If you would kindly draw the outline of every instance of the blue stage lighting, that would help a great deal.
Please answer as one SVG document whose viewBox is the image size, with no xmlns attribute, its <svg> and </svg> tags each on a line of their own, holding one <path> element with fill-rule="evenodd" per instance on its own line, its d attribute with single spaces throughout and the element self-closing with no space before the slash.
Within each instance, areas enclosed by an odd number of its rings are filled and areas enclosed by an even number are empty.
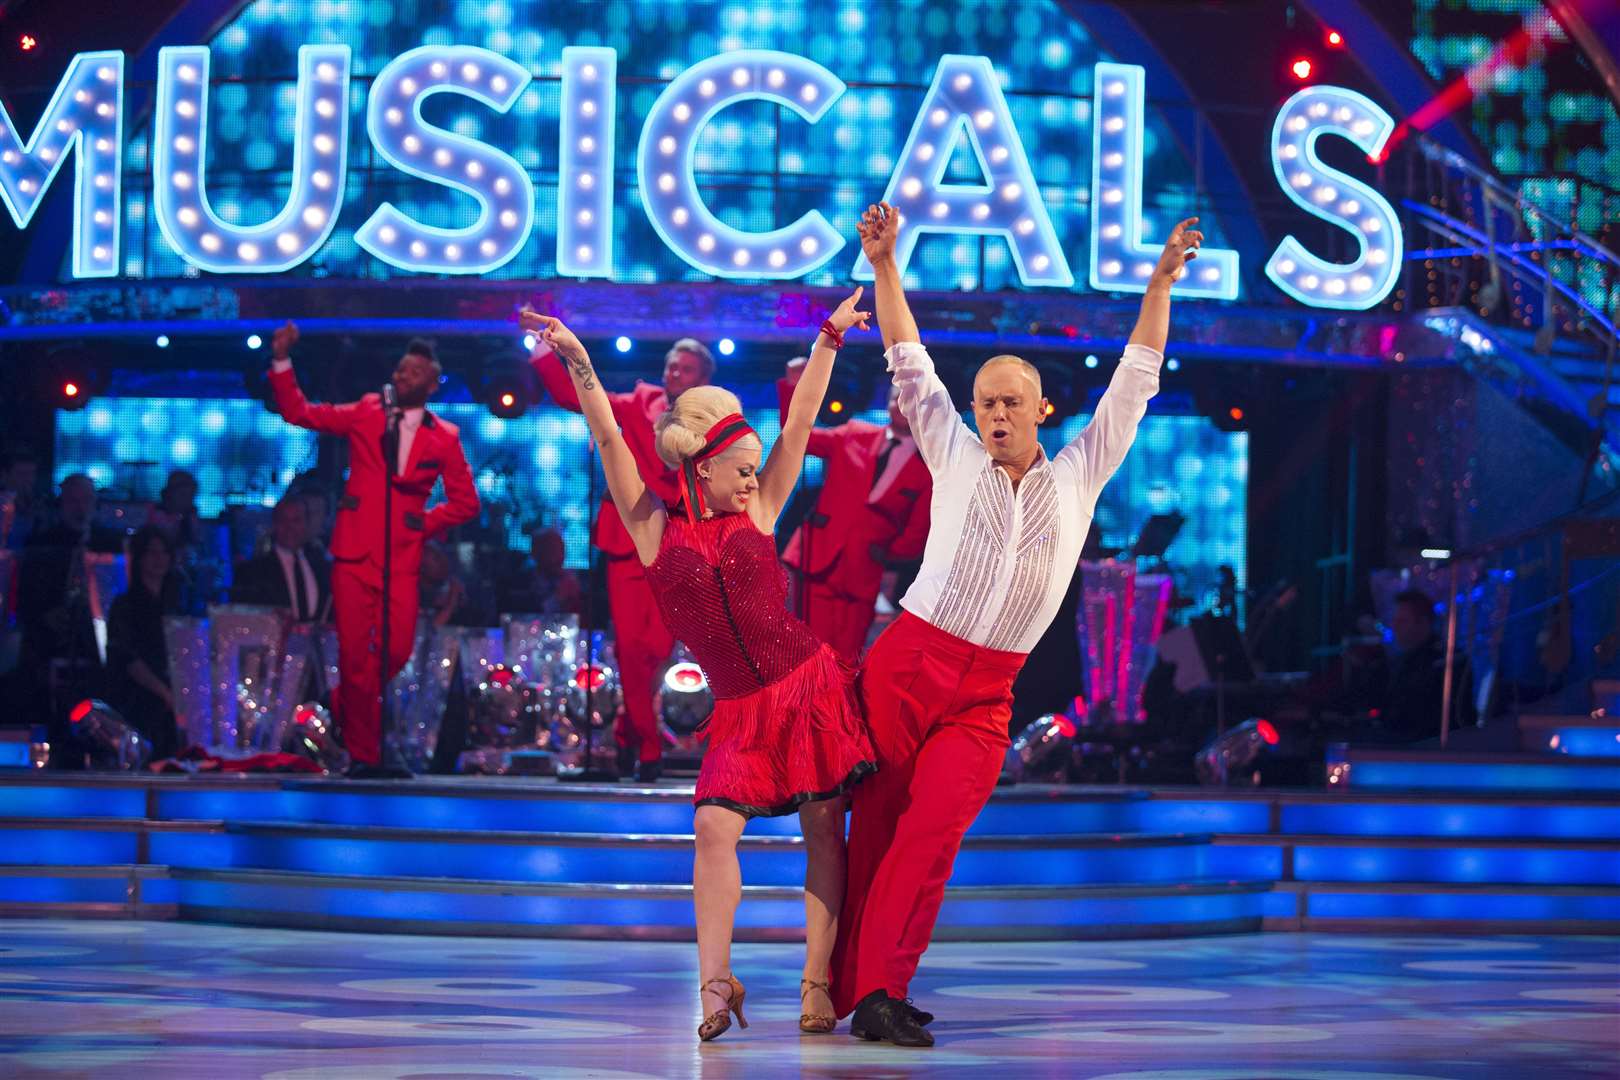
<svg viewBox="0 0 1620 1080">
<path fill-rule="evenodd" d="M 1176 358 L 1169 358 L 1166 363 L 1166 369 L 1172 372 L 1180 369 L 1180 361 Z"/>
<path fill-rule="evenodd" d="M 522 343 L 525 350 L 532 352 L 537 344 L 537 338 L 532 334 L 523 335 Z"/>
<path fill-rule="evenodd" d="M 263 344 L 261 336 L 253 333 L 246 340 L 247 347 L 252 350 L 258 350 Z"/>
<path fill-rule="evenodd" d="M 159 334 L 156 339 L 156 345 L 160 348 L 167 348 L 170 344 L 170 339 L 168 335 L 164 334 Z"/>
<path fill-rule="evenodd" d="M 619 336 L 615 341 L 615 348 L 621 353 L 627 353 L 632 350 L 634 343 L 628 336 Z"/>
<path fill-rule="evenodd" d="M 723 355 L 730 356 L 735 352 L 735 342 L 729 338 L 722 338 L 718 343 L 719 352 Z"/>
<path fill-rule="evenodd" d="M 1099 358 L 1096 354 L 1088 354 L 1085 358 L 1085 366 L 1089 369 L 1096 369 L 1100 363 Z"/>
</svg>

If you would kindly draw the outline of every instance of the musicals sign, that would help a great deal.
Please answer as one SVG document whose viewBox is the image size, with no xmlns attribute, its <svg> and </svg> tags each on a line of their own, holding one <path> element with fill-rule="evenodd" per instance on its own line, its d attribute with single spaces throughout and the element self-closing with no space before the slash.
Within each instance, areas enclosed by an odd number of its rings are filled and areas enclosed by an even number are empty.
<svg viewBox="0 0 1620 1080">
<path fill-rule="evenodd" d="M 305 262 L 329 239 L 342 203 L 348 172 L 350 49 L 342 45 L 304 45 L 299 51 L 294 153 L 285 203 L 271 219 L 253 225 L 224 221 L 206 199 L 210 48 L 170 47 L 160 51 L 153 139 L 153 215 L 166 242 L 190 265 L 214 273 L 279 273 Z M 533 78 L 527 69 L 497 52 L 472 46 L 436 45 L 412 49 L 388 62 L 371 84 L 363 121 L 374 152 L 396 170 L 470 195 L 480 208 L 474 223 L 458 228 L 431 227 L 385 201 L 356 229 L 355 239 L 371 256 L 405 272 L 484 274 L 510 261 L 528 242 L 536 220 L 535 188 L 525 167 L 501 148 L 424 120 L 423 103 L 436 94 L 463 95 L 500 114 L 509 111 Z M 693 168 L 699 132 L 725 108 L 750 99 L 773 102 L 815 125 L 847 88 L 837 75 L 816 62 L 785 52 L 740 49 L 697 61 L 668 83 L 641 121 L 634 176 L 644 211 L 664 244 L 693 267 L 719 278 L 794 279 L 838 257 L 849 242 L 815 209 L 777 230 L 745 231 L 723 222 L 706 204 Z M 897 254 L 904 265 L 925 231 L 983 235 L 1007 243 L 1024 286 L 1073 288 L 1076 277 L 1045 205 L 989 58 L 947 54 L 940 59 L 883 193 L 910 221 Z M 1349 232 L 1360 254 L 1348 264 L 1326 261 L 1290 235 L 1279 242 L 1264 267 L 1275 285 L 1307 306 L 1358 310 L 1373 307 L 1391 291 L 1402 256 L 1401 227 L 1390 203 L 1366 184 L 1321 162 L 1315 146 L 1324 135 L 1347 140 L 1371 157 L 1380 154 L 1395 125 L 1384 109 L 1355 91 L 1321 84 L 1298 91 L 1278 109 L 1270 142 L 1271 163 L 1281 189 L 1302 210 Z M 26 228 L 68 156 L 76 153 L 72 272 L 76 279 L 118 275 L 122 210 L 124 55 L 108 51 L 76 55 L 27 141 L 0 108 L 0 195 L 18 228 Z M 617 52 L 609 47 L 572 47 L 562 50 L 556 272 L 569 278 L 613 278 Z M 1098 62 L 1094 69 L 1088 282 L 1097 291 L 1142 292 L 1159 248 L 1142 240 L 1144 71 L 1137 66 Z M 1208 246 L 1177 294 L 1231 300 L 1239 294 L 1239 255 Z M 983 183 L 946 182 L 948 164 L 964 142 L 978 162 Z M 853 274 L 870 281 L 871 267 L 858 257 Z"/>
</svg>

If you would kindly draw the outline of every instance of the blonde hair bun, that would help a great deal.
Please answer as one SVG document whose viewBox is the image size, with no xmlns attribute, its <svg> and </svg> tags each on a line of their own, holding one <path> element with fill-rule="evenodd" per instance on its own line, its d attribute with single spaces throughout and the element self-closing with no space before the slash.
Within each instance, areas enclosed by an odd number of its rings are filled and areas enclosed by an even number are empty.
<svg viewBox="0 0 1620 1080">
<path fill-rule="evenodd" d="M 741 413 L 740 402 L 736 395 L 715 385 L 699 385 L 684 391 L 666 412 L 655 420 L 655 448 L 659 458 L 672 468 L 679 468 L 683 462 L 695 456 L 706 444 L 706 433 L 725 416 Z"/>
</svg>

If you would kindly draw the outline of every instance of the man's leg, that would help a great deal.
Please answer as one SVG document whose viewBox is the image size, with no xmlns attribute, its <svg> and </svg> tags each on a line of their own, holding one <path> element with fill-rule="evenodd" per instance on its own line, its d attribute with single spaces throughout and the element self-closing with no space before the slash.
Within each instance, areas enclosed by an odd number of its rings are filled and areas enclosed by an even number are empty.
<svg viewBox="0 0 1620 1080">
<path fill-rule="evenodd" d="M 344 745 L 355 763 L 376 765 L 380 762 L 379 658 L 377 652 L 376 630 L 380 619 L 381 588 L 372 571 L 355 561 L 336 561 L 333 568 L 332 590 L 336 627 L 338 631 L 340 684 L 335 698 Z"/>
<path fill-rule="evenodd" d="M 617 736 L 620 745 L 639 743 L 639 759 L 644 762 L 659 761 L 663 755 L 654 706 L 655 680 L 658 670 L 667 660 L 673 648 L 674 639 L 663 623 L 643 566 L 635 556 L 608 559 L 607 573 L 610 605 L 624 706 L 629 731 L 620 729 Z"/>
<path fill-rule="evenodd" d="M 903 621 L 889 628 L 873 646 L 860 677 L 861 698 L 879 769 L 853 789 L 844 901 L 830 969 L 835 1011 L 841 1017 L 849 1014 L 862 997 L 883 986 L 886 955 L 869 949 L 864 924 L 874 900 L 871 887 L 891 846 L 893 828 L 908 803 L 914 753 L 927 722 L 926 703 L 914 696 L 923 652 L 905 638 Z"/>
<path fill-rule="evenodd" d="M 882 940 L 893 942 L 886 964 L 886 986 L 892 997 L 907 998 L 909 984 L 928 946 L 963 837 L 992 794 L 1005 760 L 1007 719 L 1005 709 L 978 709 L 969 717 L 954 717 L 934 729 L 915 758 L 909 805 L 897 824 L 891 851 L 905 854 L 893 862 L 898 887 L 911 890 L 910 913 L 875 930 Z M 901 915 L 897 906 L 886 909 L 888 916 Z"/>
</svg>

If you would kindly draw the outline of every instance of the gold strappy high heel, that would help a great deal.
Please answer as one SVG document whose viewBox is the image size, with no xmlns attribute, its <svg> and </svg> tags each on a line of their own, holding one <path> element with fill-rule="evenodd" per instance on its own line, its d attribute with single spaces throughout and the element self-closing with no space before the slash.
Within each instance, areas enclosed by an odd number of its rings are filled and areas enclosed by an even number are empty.
<svg viewBox="0 0 1620 1080">
<path fill-rule="evenodd" d="M 825 1034 L 833 1032 L 837 1024 L 836 1016 L 802 1012 L 799 1022 L 801 1032 L 812 1034 Z M 801 1007 L 804 1008 L 804 1001 L 809 992 L 819 989 L 828 994 L 830 1000 L 830 984 L 826 981 L 801 979 Z"/>
<path fill-rule="evenodd" d="M 735 1013 L 741 1028 L 746 1029 L 749 1025 L 742 1011 L 745 995 L 745 987 L 732 975 L 707 980 L 700 987 L 700 1003 L 702 993 L 716 984 L 726 985 L 729 991 L 724 1007 L 708 1015 L 697 1030 L 701 1041 L 710 1041 L 727 1031 L 731 1025 L 730 1013 Z"/>
</svg>

